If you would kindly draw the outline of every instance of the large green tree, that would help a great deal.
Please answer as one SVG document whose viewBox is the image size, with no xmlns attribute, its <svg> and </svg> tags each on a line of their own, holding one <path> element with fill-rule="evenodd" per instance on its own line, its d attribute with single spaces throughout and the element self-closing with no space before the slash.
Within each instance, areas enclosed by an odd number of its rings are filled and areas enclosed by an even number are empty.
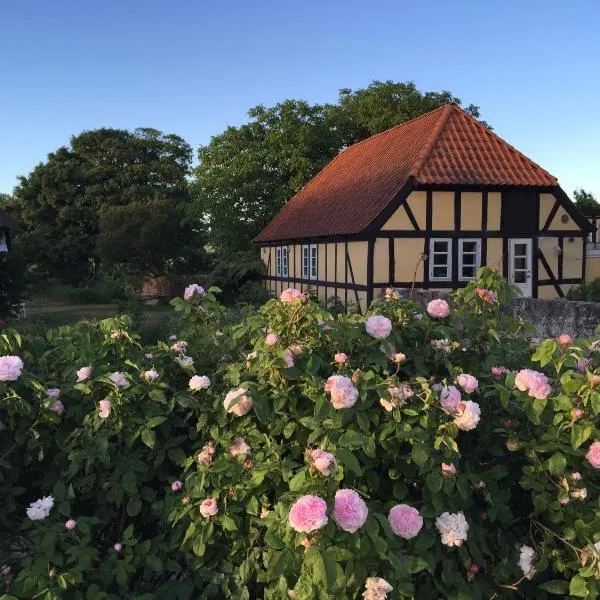
<svg viewBox="0 0 600 600">
<path fill-rule="evenodd" d="M 593 193 L 585 191 L 583 188 L 579 188 L 575 190 L 573 194 L 576 206 L 581 210 L 591 209 L 595 209 L 600 208 L 600 205 L 596 199 Z"/>
<path fill-rule="evenodd" d="M 62 147 L 52 153 L 26 177 L 21 177 L 9 209 L 20 222 L 23 231 L 16 240 L 30 264 L 35 266 L 41 274 L 72 282 L 84 280 L 97 267 L 96 240 L 98 232 L 98 214 L 107 207 L 127 205 L 132 202 L 146 202 L 158 196 L 178 205 L 189 201 L 187 177 L 191 164 L 191 148 L 181 137 L 162 133 L 154 129 L 141 128 L 133 131 L 114 129 L 101 129 L 84 132 L 72 138 L 69 147 Z"/>
<path fill-rule="evenodd" d="M 320 105 L 297 100 L 288 100 L 269 108 L 258 106 L 249 111 L 249 122 L 238 127 L 230 127 L 198 150 L 199 165 L 194 170 L 192 188 L 194 217 L 209 227 L 211 241 L 220 252 L 250 248 L 252 239 L 296 192 L 344 147 L 435 109 L 449 102 L 462 103 L 448 91 L 420 92 L 413 83 L 374 82 L 365 89 L 340 91 L 338 102 L 334 104 Z M 478 119 L 479 109 L 470 104 L 465 110 Z"/>
</svg>

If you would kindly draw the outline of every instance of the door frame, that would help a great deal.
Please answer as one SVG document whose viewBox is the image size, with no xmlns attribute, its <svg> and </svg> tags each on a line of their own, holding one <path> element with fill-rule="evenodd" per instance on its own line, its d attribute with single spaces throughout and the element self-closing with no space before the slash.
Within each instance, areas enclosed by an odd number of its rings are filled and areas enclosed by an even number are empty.
<svg viewBox="0 0 600 600">
<path fill-rule="evenodd" d="M 533 254 L 533 238 L 508 238 L 508 281 L 519 289 L 524 297 L 533 297 L 534 293 L 533 284 L 534 279 L 533 272 L 535 266 Z M 527 256 L 528 260 L 526 266 L 526 283 L 514 283 L 514 244 L 525 244 L 527 247 Z"/>
</svg>

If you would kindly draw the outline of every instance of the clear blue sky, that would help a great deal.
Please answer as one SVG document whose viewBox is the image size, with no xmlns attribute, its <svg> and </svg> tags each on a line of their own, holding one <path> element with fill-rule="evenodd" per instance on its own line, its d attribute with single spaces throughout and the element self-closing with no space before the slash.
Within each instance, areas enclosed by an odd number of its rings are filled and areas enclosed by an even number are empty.
<svg viewBox="0 0 600 600">
<path fill-rule="evenodd" d="M 421 90 L 449 89 L 465 102 L 480 105 L 483 117 L 496 132 L 559 178 L 567 193 L 580 185 L 600 196 L 600 5 L 597 0 L 410 1 L 290 0 L 3 0 L 0 6 L 0 192 L 10 192 L 21 174 L 26 174 L 49 153 L 83 130 L 106 126 L 124 128 L 147 126 L 183 136 L 196 149 L 228 125 L 243 123 L 248 108 L 260 103 L 270 105 L 287 98 L 303 98 L 312 102 L 335 101 L 339 87 L 362 88 L 374 80 L 414 81 Z"/>
</svg>

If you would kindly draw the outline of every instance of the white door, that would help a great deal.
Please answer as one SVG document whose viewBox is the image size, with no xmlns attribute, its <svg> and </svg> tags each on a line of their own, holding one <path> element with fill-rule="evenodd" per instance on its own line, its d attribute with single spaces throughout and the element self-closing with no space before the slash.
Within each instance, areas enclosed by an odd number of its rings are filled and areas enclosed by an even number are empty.
<svg viewBox="0 0 600 600">
<path fill-rule="evenodd" d="M 515 285 L 521 292 L 524 297 L 532 297 L 532 239 L 509 239 L 509 282 Z"/>
</svg>

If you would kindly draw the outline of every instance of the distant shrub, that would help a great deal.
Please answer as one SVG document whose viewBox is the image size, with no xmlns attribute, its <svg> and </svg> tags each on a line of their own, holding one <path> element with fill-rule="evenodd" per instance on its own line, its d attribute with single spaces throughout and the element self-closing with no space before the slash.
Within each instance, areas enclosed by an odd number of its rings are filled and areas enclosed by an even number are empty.
<svg viewBox="0 0 600 600">
<path fill-rule="evenodd" d="M 567 299 L 572 300 L 595 302 L 600 302 L 600 277 L 576 287 L 571 287 L 567 294 Z"/>
<path fill-rule="evenodd" d="M 67 304 L 111 304 L 126 299 L 127 296 L 123 282 L 119 280 L 110 278 L 105 278 L 86 285 L 73 285 L 58 283 L 46 285 L 42 290 L 44 300 Z"/>
</svg>

